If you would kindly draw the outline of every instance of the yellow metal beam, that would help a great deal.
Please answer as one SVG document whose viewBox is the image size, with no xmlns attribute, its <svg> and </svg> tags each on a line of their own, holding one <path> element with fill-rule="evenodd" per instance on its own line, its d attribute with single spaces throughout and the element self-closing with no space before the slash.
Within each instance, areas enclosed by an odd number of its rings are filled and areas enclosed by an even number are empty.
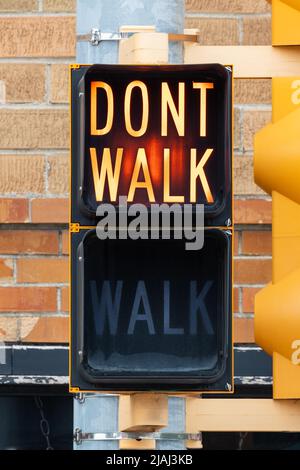
<svg viewBox="0 0 300 470">
<path fill-rule="evenodd" d="M 138 394 L 124 395 L 119 396 L 119 430 L 127 432 L 153 432 L 158 431 L 168 425 L 168 395 L 150 393 L 136 393 Z M 155 440 L 144 440 L 139 442 L 135 440 L 124 440 L 120 442 L 120 449 L 155 449 Z"/>
<path fill-rule="evenodd" d="M 230 65 L 234 65 L 234 74 L 235 78 L 261 78 L 300 76 L 300 46 L 273 47 L 271 46 L 206 46 L 189 42 L 184 42 L 184 64 L 218 63 Z"/>
<path fill-rule="evenodd" d="M 201 432 L 240 432 L 244 431 L 255 432 L 300 432 L 300 400 L 283 400 L 261 399 L 210 399 L 188 398 L 186 402 L 186 432 L 192 433 Z"/>
</svg>

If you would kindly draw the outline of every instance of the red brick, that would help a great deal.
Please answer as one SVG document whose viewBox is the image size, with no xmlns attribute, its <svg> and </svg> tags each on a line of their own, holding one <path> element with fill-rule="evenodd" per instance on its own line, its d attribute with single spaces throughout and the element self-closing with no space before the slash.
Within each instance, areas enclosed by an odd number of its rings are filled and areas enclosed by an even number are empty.
<svg viewBox="0 0 300 470">
<path fill-rule="evenodd" d="M 13 261 L 9 259 L 0 259 L 0 279 L 1 281 L 5 281 L 12 280 L 13 278 Z"/>
<path fill-rule="evenodd" d="M 69 254 L 69 233 L 67 231 L 63 231 L 62 234 L 62 254 Z"/>
<path fill-rule="evenodd" d="M 236 199 L 234 203 L 235 217 L 235 224 L 270 224 L 272 221 L 272 205 L 271 201 L 263 199 L 247 199 L 249 200 L 241 199 Z"/>
<path fill-rule="evenodd" d="M 20 282 L 53 283 L 64 283 L 68 281 L 68 260 L 65 258 L 23 258 L 17 260 L 17 281 Z"/>
<path fill-rule="evenodd" d="M 237 255 L 239 250 L 239 237 L 240 235 L 238 231 L 237 230 L 234 234 L 234 255 Z"/>
<path fill-rule="evenodd" d="M 31 343 L 67 343 L 69 340 L 69 317 L 44 317 L 38 318 L 34 324 L 32 321 L 32 317 L 21 317 L 21 336 L 22 342 Z"/>
<path fill-rule="evenodd" d="M 63 287 L 61 290 L 61 311 L 64 312 L 68 312 L 69 310 L 69 287 Z"/>
<path fill-rule="evenodd" d="M 69 209 L 69 200 L 61 198 L 51 198 L 47 199 L 33 199 L 31 203 L 32 213 L 32 223 L 67 223 L 69 215 L 68 211 Z"/>
<path fill-rule="evenodd" d="M 243 231 L 242 234 L 242 254 L 259 255 L 259 254 L 264 255 L 272 255 L 272 235 L 271 231 Z"/>
<path fill-rule="evenodd" d="M 242 290 L 242 297 L 243 313 L 253 313 L 254 311 L 254 299 L 257 292 L 261 290 L 260 288 L 243 287 Z"/>
<path fill-rule="evenodd" d="M 235 287 L 233 290 L 233 311 L 237 313 L 239 312 L 239 289 Z"/>
<path fill-rule="evenodd" d="M 0 230 L 0 253 L 5 254 L 31 253 L 40 254 L 58 254 L 58 232 L 53 230 L 52 231 L 18 230 Z"/>
<path fill-rule="evenodd" d="M 254 333 L 254 322 L 252 318 L 235 318 L 234 321 L 234 342 L 237 343 L 253 343 L 255 342 Z"/>
<path fill-rule="evenodd" d="M 248 259 L 235 259 L 234 264 L 234 284 L 264 284 L 271 281 L 272 273 L 272 259 L 250 258 Z"/>
<path fill-rule="evenodd" d="M 16 223 L 27 222 L 29 218 L 28 209 L 28 202 L 26 199 L 4 198 L 0 198 L 0 223 Z"/>
<path fill-rule="evenodd" d="M 53 287 L 0 287 L 0 311 L 5 312 L 13 311 L 18 312 L 54 312 L 57 308 L 57 290 Z"/>
</svg>

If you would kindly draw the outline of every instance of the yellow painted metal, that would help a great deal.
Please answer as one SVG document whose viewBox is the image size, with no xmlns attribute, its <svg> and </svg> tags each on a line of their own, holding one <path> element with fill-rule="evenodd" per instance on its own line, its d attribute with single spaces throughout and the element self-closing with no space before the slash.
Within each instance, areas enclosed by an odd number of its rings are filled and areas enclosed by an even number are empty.
<svg viewBox="0 0 300 470">
<path fill-rule="evenodd" d="M 275 122 L 300 107 L 300 76 L 290 76 L 292 77 L 276 78 L 272 78 L 272 121 Z M 300 61 L 300 55 L 299 58 Z"/>
<path fill-rule="evenodd" d="M 273 386 L 273 394 L 274 398 L 287 399 L 291 398 L 299 397 L 300 371 L 300 365 L 296 366 L 292 364 L 290 360 L 286 358 L 275 352 L 273 355 L 273 372 L 275 376 L 281 380 L 275 380 Z"/>
<path fill-rule="evenodd" d="M 300 0 L 272 0 L 272 44 L 276 46 L 279 45 L 300 45 L 300 29 L 299 25 L 300 21 Z"/>
<path fill-rule="evenodd" d="M 186 403 L 186 432 L 190 433 L 205 432 L 240 432 L 244 431 L 253 432 L 300 432 L 300 400 L 245 399 L 201 398 L 187 398 Z"/>
<path fill-rule="evenodd" d="M 254 150 L 255 157 L 254 162 L 255 182 L 272 196 L 272 250 L 273 254 L 272 281 L 268 286 L 257 294 L 255 301 L 255 340 L 266 352 L 273 356 L 273 398 L 300 398 L 300 214 L 300 100 L 298 96 L 299 76 L 289 78 L 278 78 L 273 80 L 273 109 L 272 122 L 256 134 Z M 299 347 L 299 360 L 296 352 Z"/>
<path fill-rule="evenodd" d="M 122 395 L 119 399 L 119 430 L 127 432 L 155 432 L 168 425 L 168 396 L 163 394 L 151 393 L 140 394 L 140 393 L 129 395 Z"/>
<path fill-rule="evenodd" d="M 118 421 L 119 425 L 119 431 L 132 432 L 153 432 L 158 431 L 168 425 L 168 396 L 163 394 L 151 393 L 137 393 L 129 395 L 121 395 L 119 398 L 119 417 Z M 132 440 L 120 440 L 120 449 L 137 449 L 135 450 L 155 449 L 155 440 L 144 440 L 140 441 Z"/>
<path fill-rule="evenodd" d="M 184 64 L 190 64 L 213 63 L 230 64 L 234 64 L 234 74 L 235 78 L 267 78 L 287 76 L 294 76 L 300 74 L 300 46 L 271 47 L 271 45 L 253 46 L 226 46 L 221 45 L 215 46 L 207 46 L 188 42 L 184 42 Z"/>
</svg>

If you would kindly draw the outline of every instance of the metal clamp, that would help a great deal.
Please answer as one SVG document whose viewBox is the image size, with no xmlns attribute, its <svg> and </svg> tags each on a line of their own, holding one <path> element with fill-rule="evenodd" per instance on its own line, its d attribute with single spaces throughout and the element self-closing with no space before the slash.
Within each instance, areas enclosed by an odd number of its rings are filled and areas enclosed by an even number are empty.
<svg viewBox="0 0 300 470">
<path fill-rule="evenodd" d="M 92 46 L 97 46 L 99 45 L 101 41 L 119 41 L 119 40 L 128 38 L 133 33 L 127 32 L 109 33 L 101 32 L 101 30 L 97 28 L 92 28 L 90 33 L 88 34 L 77 35 L 77 40 L 80 41 L 86 41 L 90 42 Z"/>
<path fill-rule="evenodd" d="M 139 31 L 115 32 L 103 32 L 98 28 L 92 28 L 90 33 L 86 34 L 81 34 L 77 35 L 77 41 L 86 42 L 90 42 L 90 44 L 94 46 L 98 46 L 102 41 L 118 41 L 129 38 L 129 37 L 138 32 Z M 184 34 L 168 33 L 168 37 L 169 41 L 180 41 L 199 42 L 199 36 L 196 34 Z"/>
<path fill-rule="evenodd" d="M 78 428 L 76 428 L 74 434 L 74 441 L 78 446 L 84 441 L 94 441 L 113 440 L 117 441 L 122 440 L 135 440 L 139 441 L 146 440 L 182 440 L 197 441 L 201 441 L 201 433 L 175 433 L 153 432 L 145 433 L 147 432 L 119 432 L 97 433 L 88 432 L 84 433 Z"/>
<path fill-rule="evenodd" d="M 75 399 L 77 400 L 79 404 L 84 404 L 85 402 L 85 395 L 81 392 L 75 395 Z"/>
</svg>

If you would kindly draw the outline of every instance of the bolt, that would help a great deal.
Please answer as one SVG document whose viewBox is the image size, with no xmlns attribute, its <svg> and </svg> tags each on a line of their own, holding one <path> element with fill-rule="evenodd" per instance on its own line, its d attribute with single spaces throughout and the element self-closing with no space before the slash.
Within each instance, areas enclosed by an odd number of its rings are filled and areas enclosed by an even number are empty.
<svg viewBox="0 0 300 470">
<path fill-rule="evenodd" d="M 228 383 L 226 385 L 226 389 L 229 391 L 233 390 L 232 389 L 232 385 Z"/>
<path fill-rule="evenodd" d="M 229 218 L 225 221 L 225 225 L 228 227 L 232 225 L 232 222 L 230 218 Z"/>
</svg>

